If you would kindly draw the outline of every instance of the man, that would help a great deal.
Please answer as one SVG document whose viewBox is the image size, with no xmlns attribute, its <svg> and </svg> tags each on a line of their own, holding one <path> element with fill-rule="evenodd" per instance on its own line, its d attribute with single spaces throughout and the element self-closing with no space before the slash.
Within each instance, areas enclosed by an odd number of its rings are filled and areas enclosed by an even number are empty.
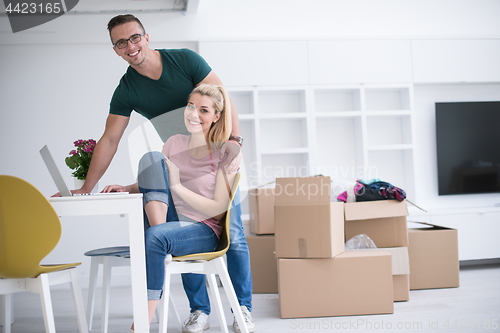
<svg viewBox="0 0 500 333">
<path fill-rule="evenodd" d="M 222 85 L 221 81 L 201 56 L 187 49 L 177 50 L 154 50 L 149 48 L 149 36 L 139 20 L 132 15 L 119 15 L 110 20 L 108 27 L 114 51 L 130 65 L 115 91 L 110 104 L 110 111 L 106 123 L 105 131 L 95 148 L 87 177 L 84 185 L 73 193 L 88 193 L 102 176 L 110 164 L 129 121 L 130 113 L 134 110 L 152 121 L 164 141 L 171 135 L 178 133 L 183 127 L 183 121 L 176 123 L 175 113 L 181 113 L 186 105 L 188 96 L 195 86 L 204 83 Z M 230 233 L 231 245 L 227 253 L 228 270 L 246 321 L 249 331 L 254 332 L 256 328 L 251 313 L 252 280 L 251 276 L 248 247 L 243 231 L 238 191 L 235 196 L 236 205 L 232 208 Z M 205 276 L 196 274 L 182 274 L 183 285 L 190 302 L 191 312 L 183 327 L 183 332 L 196 333 L 209 328 L 210 305 L 205 285 Z M 232 113 L 232 136 L 222 149 L 221 155 L 226 155 L 226 172 L 237 172 L 242 157 L 240 149 L 242 142 L 239 132 L 239 124 L 236 109 L 231 101 Z M 233 326 L 236 333 L 240 331 L 235 320 Z"/>
</svg>

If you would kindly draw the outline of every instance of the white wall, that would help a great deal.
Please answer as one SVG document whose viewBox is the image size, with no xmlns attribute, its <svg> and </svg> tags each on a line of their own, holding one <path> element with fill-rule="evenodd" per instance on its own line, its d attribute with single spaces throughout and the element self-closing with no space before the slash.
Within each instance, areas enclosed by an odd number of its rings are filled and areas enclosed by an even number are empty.
<svg viewBox="0 0 500 333">
<path fill-rule="evenodd" d="M 500 1 L 494 0 L 301 0 L 200 0 L 198 13 L 186 15 L 175 13 L 162 13 L 156 14 L 144 13 L 136 14 L 143 22 L 147 30 L 156 41 L 194 41 L 210 39 L 236 40 L 255 39 L 310 39 L 339 37 L 343 38 L 388 37 L 449 37 L 456 36 L 473 38 L 499 36 L 498 14 L 500 10 Z M 79 41 L 85 43 L 108 42 L 107 36 L 104 32 L 107 22 L 115 13 L 95 15 L 66 15 L 28 31 L 15 34 L 1 34 L 2 43 L 22 43 L 26 41 L 37 43 Z M 0 17 L 0 31 L 11 31 L 6 17 Z"/>
<path fill-rule="evenodd" d="M 111 48 L 106 28 L 107 22 L 115 13 L 91 15 L 66 15 L 28 31 L 12 34 L 7 17 L 0 16 L 0 173 L 21 177 L 32 183 L 48 196 L 54 193 L 55 188 L 37 151 L 48 143 L 70 185 L 69 171 L 62 160 L 72 148 L 72 142 L 77 139 L 99 138 L 102 133 L 111 95 L 126 67 L 126 63 L 117 57 Z M 198 13 L 186 15 L 176 13 L 138 14 L 150 35 L 152 48 L 186 46 L 195 49 L 199 40 L 282 40 L 295 39 L 312 40 L 334 38 L 361 38 L 366 39 L 408 37 L 442 38 L 449 37 L 472 38 L 499 37 L 500 0 L 361 0 L 353 1 L 325 0 L 296 1 L 292 0 L 201 0 Z M 429 118 L 431 100 L 444 98 L 459 99 L 467 92 L 469 98 L 497 98 L 498 85 L 485 87 L 440 88 L 424 87 L 416 89 L 417 130 L 419 139 L 417 156 L 420 160 L 417 172 L 418 183 L 434 179 L 432 145 L 432 124 Z M 95 228 L 112 237 L 117 244 L 127 241 L 118 219 L 109 227 L 98 217 L 93 221 L 73 219 L 65 224 L 65 232 L 89 240 L 77 248 L 72 243 L 62 242 L 50 259 L 54 261 L 88 261 L 81 255 L 82 251 L 98 246 L 102 240 L 94 240 Z M 114 161 L 101 181 L 101 185 L 112 183 L 130 183 L 133 179 L 129 164 L 126 141 L 122 143 Z M 447 201 L 441 203 L 452 206 L 459 202 Z M 135 116 L 132 123 L 141 122 Z M 426 189 L 420 188 L 426 198 Z M 487 197 L 492 202 L 497 199 Z"/>
</svg>

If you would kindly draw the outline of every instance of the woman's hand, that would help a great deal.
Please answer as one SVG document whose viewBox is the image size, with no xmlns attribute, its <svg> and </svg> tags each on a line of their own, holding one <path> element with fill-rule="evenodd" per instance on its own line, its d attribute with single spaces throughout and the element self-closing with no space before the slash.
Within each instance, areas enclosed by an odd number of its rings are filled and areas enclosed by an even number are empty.
<svg viewBox="0 0 500 333">
<path fill-rule="evenodd" d="M 240 166 L 240 163 L 242 159 L 241 147 L 237 142 L 233 141 L 227 141 L 221 148 L 220 153 L 220 157 L 221 161 L 218 168 L 225 168 L 226 173 L 233 173 L 239 170 Z"/>
<path fill-rule="evenodd" d="M 180 179 L 179 168 L 170 160 L 166 157 L 165 156 L 165 160 L 168 168 L 169 180 L 169 186 L 172 190 L 175 186 L 180 184 Z"/>
</svg>

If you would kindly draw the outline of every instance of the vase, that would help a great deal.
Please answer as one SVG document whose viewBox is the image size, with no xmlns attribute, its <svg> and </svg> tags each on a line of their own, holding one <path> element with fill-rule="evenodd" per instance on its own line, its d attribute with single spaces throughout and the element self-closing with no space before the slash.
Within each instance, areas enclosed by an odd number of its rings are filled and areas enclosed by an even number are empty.
<svg viewBox="0 0 500 333">
<path fill-rule="evenodd" d="M 81 180 L 75 177 L 74 176 L 75 189 L 79 189 L 84 185 L 85 181 L 86 180 Z M 97 193 L 99 188 L 99 183 L 98 181 L 92 190 L 91 193 Z"/>
</svg>

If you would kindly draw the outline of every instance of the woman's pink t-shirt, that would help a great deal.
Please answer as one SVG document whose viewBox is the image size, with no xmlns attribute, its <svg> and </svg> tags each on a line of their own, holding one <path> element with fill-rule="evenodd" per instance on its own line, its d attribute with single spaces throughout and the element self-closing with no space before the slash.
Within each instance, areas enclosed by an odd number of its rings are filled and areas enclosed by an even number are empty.
<svg viewBox="0 0 500 333">
<path fill-rule="evenodd" d="M 206 157 L 199 159 L 194 158 L 189 151 L 188 145 L 190 136 L 179 134 L 169 138 L 164 145 L 162 152 L 167 157 L 179 168 L 180 177 L 180 181 L 182 185 L 193 192 L 213 200 L 216 181 L 216 177 L 220 160 L 219 155 L 219 149 L 213 151 Z M 219 221 L 196 210 L 172 191 L 172 197 L 177 213 L 208 225 L 215 233 L 219 237 L 222 231 L 222 225 Z"/>
</svg>

